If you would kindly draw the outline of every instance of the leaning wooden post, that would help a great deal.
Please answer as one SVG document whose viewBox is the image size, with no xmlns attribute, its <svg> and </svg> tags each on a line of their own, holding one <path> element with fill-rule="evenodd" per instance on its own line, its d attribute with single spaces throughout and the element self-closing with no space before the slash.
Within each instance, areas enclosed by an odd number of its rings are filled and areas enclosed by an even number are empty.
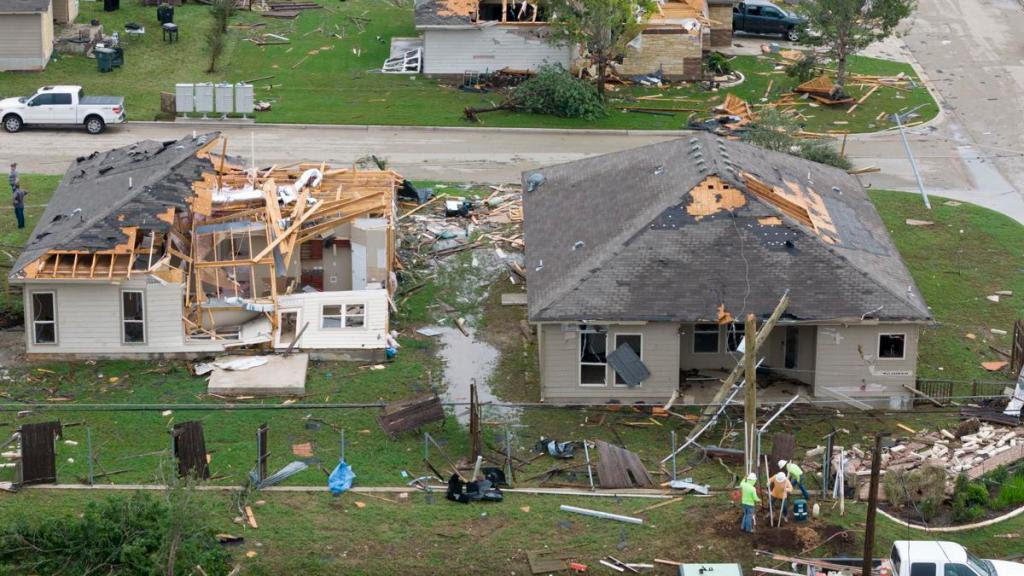
<svg viewBox="0 0 1024 576">
<path fill-rule="evenodd" d="M 756 434 L 756 370 L 755 366 L 756 350 L 748 350 L 748 348 L 754 346 L 757 339 L 756 328 L 756 317 L 752 314 L 748 314 L 745 321 L 745 343 L 744 368 L 746 382 L 744 419 L 745 451 L 746 474 L 756 471 L 757 465 L 754 445 Z"/>
<path fill-rule="evenodd" d="M 862 569 L 862 576 L 871 576 L 874 552 L 875 529 L 880 475 L 880 464 L 881 444 L 882 436 L 880 432 L 875 434 L 875 446 L 872 458 L 872 464 L 869 491 L 869 501 L 866 522 L 864 550 Z"/>
</svg>

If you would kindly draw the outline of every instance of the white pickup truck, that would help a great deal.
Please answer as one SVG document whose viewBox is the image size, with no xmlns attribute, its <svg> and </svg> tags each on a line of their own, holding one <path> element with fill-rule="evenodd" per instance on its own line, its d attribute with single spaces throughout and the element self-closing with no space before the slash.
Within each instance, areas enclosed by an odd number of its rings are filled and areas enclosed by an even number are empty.
<svg viewBox="0 0 1024 576">
<path fill-rule="evenodd" d="M 978 558 L 960 544 L 946 541 L 911 541 L 903 540 L 893 542 L 889 558 L 874 559 L 874 573 L 891 576 L 1024 576 L 1024 564 L 999 560 L 989 560 Z M 861 568 L 862 559 L 857 558 L 831 558 L 817 567 L 807 565 L 807 574 L 839 574 L 843 572 L 839 567 L 846 566 Z"/>
<path fill-rule="evenodd" d="M 97 96 L 85 96 L 82 86 L 46 86 L 41 88 L 33 96 L 9 98 L 0 100 L 0 121 L 7 132 L 18 132 L 25 125 L 83 125 L 90 134 L 100 134 L 108 124 L 124 123 L 126 117 L 123 97 Z"/>
</svg>

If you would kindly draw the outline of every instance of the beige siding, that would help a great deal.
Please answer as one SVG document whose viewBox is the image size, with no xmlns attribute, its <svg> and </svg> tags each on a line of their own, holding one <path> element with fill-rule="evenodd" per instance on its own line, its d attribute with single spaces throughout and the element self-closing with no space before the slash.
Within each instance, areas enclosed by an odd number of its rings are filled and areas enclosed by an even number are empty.
<svg viewBox="0 0 1024 576">
<path fill-rule="evenodd" d="M 386 289 L 338 292 L 301 293 L 278 297 L 279 311 L 300 310 L 300 316 L 298 324 L 300 330 L 308 321 L 308 326 L 299 341 L 298 346 L 303 349 L 382 349 L 386 347 L 386 337 L 388 330 L 388 307 Z M 365 307 L 364 328 L 335 328 L 323 329 L 321 325 L 322 307 L 326 305 L 344 305 L 347 304 L 363 304 Z"/>
<path fill-rule="evenodd" d="M 51 7 L 53 11 L 53 20 L 59 24 L 66 24 L 74 21 L 78 14 L 79 10 L 79 0 L 53 0 Z"/>
<path fill-rule="evenodd" d="M 816 344 L 815 342 L 816 328 L 812 326 L 797 326 L 797 363 L 794 369 L 785 369 L 786 326 L 777 326 L 769 335 L 762 347 L 757 358 L 763 358 L 765 366 L 770 367 L 780 374 L 808 384 L 814 384 L 814 377 Z M 731 371 L 741 355 L 727 352 L 728 326 L 719 326 L 719 353 L 695 353 L 693 346 L 694 324 L 686 324 L 683 328 L 680 338 L 680 361 L 681 369 L 716 370 Z M 737 330 L 743 330 L 742 325 L 737 325 Z"/>
<path fill-rule="evenodd" d="M 465 72 L 483 72 L 499 70 L 503 68 L 520 69 L 535 69 L 545 63 L 560 64 L 568 69 L 570 62 L 570 48 L 566 46 L 556 46 L 547 42 L 541 35 L 545 30 L 546 26 L 495 25 L 473 29 L 459 29 L 455 30 L 431 29 L 424 30 L 424 74 L 454 74 L 461 75 Z"/>
<path fill-rule="evenodd" d="M 144 280 L 133 280 L 120 284 L 80 283 L 29 283 L 24 286 L 26 319 L 26 343 L 29 354 L 79 354 L 103 356 L 129 356 L 137 354 L 150 354 L 213 351 L 223 349 L 219 344 L 209 342 L 185 344 L 182 320 L 182 285 L 149 283 Z M 33 344 L 31 318 L 31 294 L 37 291 L 55 293 L 57 321 L 57 343 L 53 345 Z M 126 344 L 122 342 L 121 307 L 121 292 L 126 289 L 143 290 L 146 343 Z"/>
<path fill-rule="evenodd" d="M 905 406 L 911 394 L 902 385 L 915 386 L 919 329 L 917 325 L 900 325 L 848 326 L 818 326 L 815 389 L 815 396 L 828 398 L 833 397 L 827 390 L 833 390 L 871 405 L 900 407 Z M 879 334 L 907 334 L 904 359 L 883 359 L 878 357 Z"/>
<path fill-rule="evenodd" d="M 53 48 L 53 26 L 51 13 L 44 14 L 0 14 L 0 70 L 38 70 L 44 68 Z"/>
<path fill-rule="evenodd" d="M 614 371 L 609 367 L 606 371 L 606 382 L 604 386 L 580 386 L 579 361 L 580 339 L 574 325 L 566 325 L 570 330 L 563 330 L 562 324 L 545 324 L 540 326 L 540 346 L 541 372 L 544 400 L 550 402 L 604 403 L 611 400 L 627 403 L 642 401 L 658 403 L 666 401 L 677 388 L 679 380 L 678 325 L 671 323 L 652 323 L 640 325 L 609 325 L 608 330 L 609 353 L 613 348 L 616 334 L 642 334 L 642 359 L 652 375 L 638 387 L 632 388 L 622 385 L 614 385 Z"/>
</svg>

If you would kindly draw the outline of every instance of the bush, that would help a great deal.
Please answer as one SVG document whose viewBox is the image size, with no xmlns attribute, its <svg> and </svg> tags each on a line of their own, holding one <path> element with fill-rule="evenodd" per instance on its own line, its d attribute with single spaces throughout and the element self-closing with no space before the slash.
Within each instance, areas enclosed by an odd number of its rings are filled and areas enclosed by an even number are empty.
<svg viewBox="0 0 1024 576">
<path fill-rule="evenodd" d="M 927 522 L 935 515 L 945 497 L 945 471 L 942 467 L 926 465 L 913 471 L 897 470 L 888 470 L 883 478 L 883 484 L 887 498 L 895 506 L 912 508 L 919 513 L 923 521 Z"/>
<path fill-rule="evenodd" d="M 604 104 L 593 85 L 575 77 L 562 67 L 555 65 L 547 65 L 540 68 L 536 74 L 516 87 L 512 98 L 516 108 L 533 113 L 553 115 L 559 117 L 593 119 L 606 113 Z"/>
<path fill-rule="evenodd" d="M 821 64 L 818 54 L 813 51 L 805 51 L 803 59 L 792 63 L 786 68 L 786 75 L 802 83 L 806 82 L 820 75 L 820 71 L 818 69 Z"/>
<path fill-rule="evenodd" d="M 849 160 L 840 154 L 829 140 L 807 140 L 797 136 L 800 126 L 792 119 L 774 110 L 763 110 L 756 121 L 744 134 L 743 138 L 747 142 L 773 151 L 786 153 L 845 170 L 851 167 Z"/>
<path fill-rule="evenodd" d="M 805 141 L 800 143 L 798 155 L 805 159 L 845 170 L 849 170 L 852 166 L 851 162 L 837 151 L 833 145 L 826 141 Z"/>
<path fill-rule="evenodd" d="M 218 544 L 214 532 L 205 524 L 205 511 L 181 490 L 170 491 L 168 500 L 159 500 L 150 494 L 138 492 L 129 497 L 119 496 L 88 504 L 80 517 L 51 517 L 36 525 L 21 519 L 4 528 L 0 535 L 0 573 L 39 574 L 122 574 L 127 575 L 192 574 L 198 564 L 210 576 L 226 574 L 229 570 L 228 555 Z"/>
<path fill-rule="evenodd" d="M 729 74 L 732 70 L 729 60 L 726 56 L 719 52 L 710 52 L 702 59 L 702 68 L 705 75 L 716 76 Z"/>
<path fill-rule="evenodd" d="M 1005 483 L 1010 477 L 1009 471 L 1005 465 L 1000 465 L 984 476 L 985 479 L 990 481 L 994 484 L 999 485 Z"/>
</svg>

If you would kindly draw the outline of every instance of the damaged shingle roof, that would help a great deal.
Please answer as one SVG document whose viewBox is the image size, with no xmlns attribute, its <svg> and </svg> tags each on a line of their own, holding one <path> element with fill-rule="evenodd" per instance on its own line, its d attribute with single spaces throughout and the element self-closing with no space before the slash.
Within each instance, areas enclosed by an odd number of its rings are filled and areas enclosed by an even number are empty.
<svg viewBox="0 0 1024 576">
<path fill-rule="evenodd" d="M 94 251 L 107 250 L 127 241 L 123 228 L 136 227 L 142 230 L 167 230 L 171 224 L 156 218 L 173 206 L 180 212 L 188 207 L 185 200 L 193 195 L 192 183 L 202 179 L 202 172 L 212 172 L 214 168 L 210 160 L 197 158 L 195 153 L 219 135 L 211 133 L 193 138 L 189 136 L 176 141 L 146 141 L 80 158 L 73 162 L 56 190 L 12 270 L 12 275 L 16 275 L 26 266 L 50 250 L 77 250 Z"/>
<path fill-rule="evenodd" d="M 416 27 L 427 26 L 442 26 L 463 25 L 468 26 L 473 23 L 470 7 L 475 11 L 475 2 L 467 2 L 467 0 L 416 0 L 414 6 L 414 22 Z"/>
<path fill-rule="evenodd" d="M 930 321 L 930 312 L 868 197 L 856 179 L 841 170 L 704 133 L 689 137 L 523 173 L 524 195 L 524 233 L 530 321 L 684 321 L 717 320 L 719 305 L 738 319 L 750 312 L 762 317 L 769 314 L 787 289 L 791 292 L 787 316 L 802 320 L 825 320 L 870 317 L 886 320 Z M 692 191 L 710 178 L 733 189 L 716 195 Z M 796 218 L 788 199 L 796 197 L 813 223 Z M 747 188 L 751 180 L 778 191 L 766 197 Z M 712 209 L 731 200 L 738 207 Z"/>
</svg>

